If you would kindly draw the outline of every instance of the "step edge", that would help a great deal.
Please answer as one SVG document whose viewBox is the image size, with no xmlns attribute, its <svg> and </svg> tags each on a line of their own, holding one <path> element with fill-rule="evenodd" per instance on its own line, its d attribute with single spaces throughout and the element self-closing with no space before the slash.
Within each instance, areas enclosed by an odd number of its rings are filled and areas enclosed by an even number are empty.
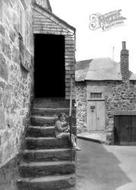
<svg viewBox="0 0 136 190">
<path fill-rule="evenodd" d="M 35 115 L 31 115 L 31 118 L 34 118 L 38 119 L 36 118 L 41 119 L 46 119 L 50 120 L 57 119 L 57 117 L 53 116 L 43 116 Z"/>
<path fill-rule="evenodd" d="M 25 137 L 25 140 L 54 140 L 59 138 L 53 137 Z"/>
<path fill-rule="evenodd" d="M 30 126 L 32 127 L 28 127 L 28 129 L 33 129 L 46 130 L 52 129 L 52 130 L 56 128 L 54 126 L 48 127 L 50 126 L 44 127 L 46 126 Z"/>
<path fill-rule="evenodd" d="M 71 178 L 75 178 L 76 180 L 76 174 L 68 174 L 70 175 L 64 174 L 66 175 L 62 175 L 50 176 L 51 175 L 43 177 L 27 178 L 29 177 L 25 178 L 21 178 L 17 179 L 17 182 L 21 182 L 21 181 L 33 183 L 37 183 L 38 181 L 39 180 L 40 180 L 39 183 L 42 182 L 44 182 L 57 181 Z"/>
<path fill-rule="evenodd" d="M 48 111 L 53 110 L 53 111 L 60 110 L 69 110 L 71 108 L 66 108 L 64 107 L 60 108 L 62 107 L 58 108 L 60 107 L 56 108 L 48 108 L 44 107 L 46 108 L 40 107 L 33 107 L 32 110 L 48 110 L 46 111 L 50 110 Z"/>
<path fill-rule="evenodd" d="M 28 153 L 38 153 L 51 152 L 57 152 L 70 151 L 75 149 L 67 148 L 63 148 L 65 149 L 61 148 L 57 149 L 58 148 L 54 149 L 43 149 L 35 150 L 31 150 L 27 149 L 23 150 L 22 154 L 23 152 L 23 154 Z"/>
<path fill-rule="evenodd" d="M 24 162 L 20 163 L 19 167 L 34 167 L 49 166 L 56 166 L 65 165 L 69 164 L 74 165 L 76 164 L 76 161 L 47 161 L 43 162 L 28 162 L 30 163 Z"/>
</svg>

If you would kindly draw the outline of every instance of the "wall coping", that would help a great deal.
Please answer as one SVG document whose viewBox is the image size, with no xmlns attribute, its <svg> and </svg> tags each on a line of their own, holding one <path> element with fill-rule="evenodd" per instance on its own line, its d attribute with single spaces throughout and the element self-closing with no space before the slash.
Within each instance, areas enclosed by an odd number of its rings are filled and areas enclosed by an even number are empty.
<svg viewBox="0 0 136 190">
<path fill-rule="evenodd" d="M 136 115 L 136 110 L 134 111 L 115 111 L 114 113 L 115 117 L 117 115 Z"/>
</svg>

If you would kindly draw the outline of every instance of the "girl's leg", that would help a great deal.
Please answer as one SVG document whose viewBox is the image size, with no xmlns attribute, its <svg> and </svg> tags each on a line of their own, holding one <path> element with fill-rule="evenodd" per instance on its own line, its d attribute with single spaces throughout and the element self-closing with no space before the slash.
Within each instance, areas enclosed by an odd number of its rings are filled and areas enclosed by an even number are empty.
<svg viewBox="0 0 136 190">
<path fill-rule="evenodd" d="M 81 149 L 77 146 L 76 142 L 76 138 L 75 135 L 71 134 L 71 140 L 70 138 L 70 134 L 68 133 L 62 132 L 64 133 L 59 134 L 58 137 L 59 138 L 68 138 L 69 140 L 72 144 L 73 148 L 77 149 L 75 150 L 79 150 Z"/>
<path fill-rule="evenodd" d="M 72 133 L 71 136 L 71 142 L 73 147 L 75 148 L 77 146 L 76 143 L 76 139 L 74 135 Z"/>
<path fill-rule="evenodd" d="M 77 146 L 76 139 L 75 135 L 71 134 L 71 140 L 73 147 L 74 148 L 78 151 L 82 150 Z"/>
<path fill-rule="evenodd" d="M 70 138 L 70 134 L 65 132 L 64 132 L 60 134 L 59 133 L 58 138 L 68 138 L 70 142 L 71 142 L 73 147 L 76 147 L 76 140 L 75 142 L 76 139 L 74 135 L 72 133 L 71 136 L 71 140 Z"/>
</svg>

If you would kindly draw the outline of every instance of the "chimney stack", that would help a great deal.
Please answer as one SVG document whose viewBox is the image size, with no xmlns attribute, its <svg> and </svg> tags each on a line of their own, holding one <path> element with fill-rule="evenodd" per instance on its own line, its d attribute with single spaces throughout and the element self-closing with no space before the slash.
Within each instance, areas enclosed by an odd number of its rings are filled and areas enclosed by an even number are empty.
<svg viewBox="0 0 136 190">
<path fill-rule="evenodd" d="M 121 70 L 122 80 L 125 81 L 129 80 L 129 52 L 126 48 L 126 43 L 124 40 L 122 43 L 122 48 L 120 56 L 120 62 Z"/>
</svg>

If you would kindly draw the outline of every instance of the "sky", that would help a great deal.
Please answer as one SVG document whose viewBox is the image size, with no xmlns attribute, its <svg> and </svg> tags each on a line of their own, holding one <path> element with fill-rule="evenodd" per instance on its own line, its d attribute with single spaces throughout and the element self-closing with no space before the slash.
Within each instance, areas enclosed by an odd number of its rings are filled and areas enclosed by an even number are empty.
<svg viewBox="0 0 136 190">
<path fill-rule="evenodd" d="M 76 28 L 76 61 L 88 59 L 105 57 L 109 57 L 113 59 L 118 62 L 120 61 L 120 51 L 122 47 L 122 41 L 126 41 L 126 45 L 129 52 L 129 66 L 130 70 L 136 73 L 136 34 L 136 26 L 135 19 L 136 17 L 135 4 L 134 0 L 97 0 L 93 1 L 89 0 L 50 0 L 53 12 L 55 14 L 68 23 Z M 104 31 L 100 28 L 94 31 L 89 28 L 90 21 L 89 19 L 91 15 L 97 13 L 102 14 L 108 13 L 112 11 L 118 10 L 121 9 L 121 15 L 127 19 L 124 20 L 124 24 L 118 26 L 114 26 L 108 30 Z"/>
</svg>

